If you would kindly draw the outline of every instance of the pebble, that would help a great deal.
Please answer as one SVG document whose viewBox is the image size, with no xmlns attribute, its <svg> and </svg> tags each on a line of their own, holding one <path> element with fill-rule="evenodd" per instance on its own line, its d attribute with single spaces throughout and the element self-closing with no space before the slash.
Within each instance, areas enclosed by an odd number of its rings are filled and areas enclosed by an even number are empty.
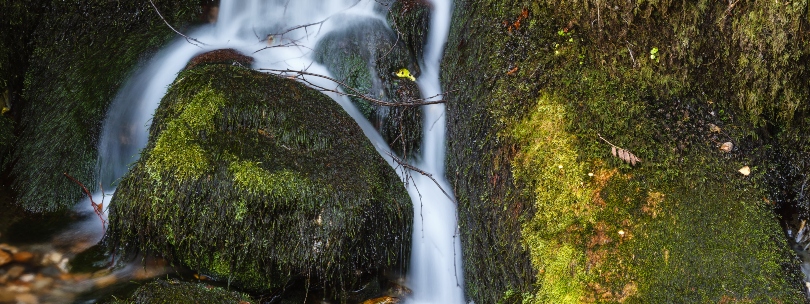
<svg viewBox="0 0 810 304">
<path fill-rule="evenodd" d="M 54 279 L 45 277 L 40 277 L 33 283 L 32 284 L 31 288 L 35 291 L 39 291 L 44 289 L 45 288 L 50 286 L 54 281 Z"/>
<path fill-rule="evenodd" d="M 32 294 L 24 293 L 26 294 L 18 294 L 15 298 L 16 302 L 20 304 L 38 304 L 39 302 L 37 298 L 37 297 Z"/>
<path fill-rule="evenodd" d="M 49 265 L 53 264 L 54 265 L 58 265 L 62 260 L 62 254 L 61 254 L 57 252 L 49 252 L 43 257 L 42 264 L 45 265 Z"/>
<path fill-rule="evenodd" d="M 13 254 L 17 252 L 18 250 L 17 248 L 4 243 L 0 244 L 0 250 L 3 250 L 9 252 Z"/>
<path fill-rule="evenodd" d="M 25 270 L 25 267 L 17 265 L 12 267 L 11 267 L 6 274 L 7 274 L 8 278 L 11 280 L 17 279 L 20 275 L 22 275 Z"/>
<path fill-rule="evenodd" d="M 11 262 L 13 259 L 12 255 L 9 253 L 3 250 L 0 250 L 0 266 L 4 265 Z"/>
<path fill-rule="evenodd" d="M 44 268 L 39 272 L 44 276 L 54 278 L 60 277 L 62 275 L 62 271 L 58 268 L 54 266 L 49 266 Z"/>
<path fill-rule="evenodd" d="M 25 251 L 21 251 L 14 254 L 13 258 L 15 262 L 23 263 L 27 263 L 31 261 L 33 259 L 34 255 L 30 252 Z"/>
<path fill-rule="evenodd" d="M 33 282 L 36 278 L 37 277 L 33 274 L 29 273 L 30 274 L 27 274 L 20 276 L 18 280 L 25 283 L 29 283 Z"/>
</svg>

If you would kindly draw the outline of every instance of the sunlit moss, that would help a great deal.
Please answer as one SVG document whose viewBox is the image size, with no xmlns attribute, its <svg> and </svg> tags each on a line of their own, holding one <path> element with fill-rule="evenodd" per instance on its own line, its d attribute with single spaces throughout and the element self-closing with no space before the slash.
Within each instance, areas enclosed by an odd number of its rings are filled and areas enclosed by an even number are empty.
<svg viewBox="0 0 810 304">
<path fill-rule="evenodd" d="M 197 144 L 199 135 L 214 130 L 213 119 L 219 114 L 220 108 L 225 102 L 223 96 L 208 88 L 203 90 L 185 103 L 181 101 L 178 106 L 180 113 L 177 118 L 169 120 L 166 128 L 159 136 L 146 164 L 146 169 L 154 180 L 160 180 L 162 175 L 171 174 L 178 179 L 191 179 L 198 178 L 210 169 L 210 162 L 204 150 Z"/>
</svg>

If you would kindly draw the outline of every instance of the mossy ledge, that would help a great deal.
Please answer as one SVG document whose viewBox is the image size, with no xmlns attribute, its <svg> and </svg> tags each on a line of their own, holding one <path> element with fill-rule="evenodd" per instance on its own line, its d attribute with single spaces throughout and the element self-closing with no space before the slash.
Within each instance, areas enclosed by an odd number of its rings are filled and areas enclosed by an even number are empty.
<svg viewBox="0 0 810 304">
<path fill-rule="evenodd" d="M 805 80 L 808 63 L 807 26 L 807 3 L 748 2 L 744 3 L 653 1 L 629 2 L 579 1 L 457 0 L 442 70 L 443 91 L 455 91 L 448 101 L 448 176 L 458 198 L 467 297 L 477 303 L 804 303 L 805 299 L 796 260 L 787 245 L 770 201 L 771 193 L 764 177 L 766 168 L 776 167 L 768 155 L 778 143 L 805 143 L 788 137 L 807 129 L 808 87 Z M 642 158 L 641 165 L 631 166 L 610 155 L 611 148 L 600 136 Z M 731 140 L 736 148 L 727 154 L 718 145 Z M 745 164 L 754 169 L 749 177 L 736 172 Z M 793 152 L 810 150 L 805 145 L 791 148 Z"/>
<path fill-rule="evenodd" d="M 304 279 L 311 287 L 325 289 L 327 296 L 351 302 L 352 290 L 385 272 L 408 264 L 413 208 L 403 185 L 393 170 L 379 155 L 354 121 L 332 99 L 295 81 L 230 65 L 200 65 L 195 68 L 181 72 L 156 111 L 148 145 L 139 160 L 122 180 L 111 203 L 109 242 L 125 253 L 151 252 L 245 289 L 262 293 L 280 291 L 285 286 Z"/>
</svg>

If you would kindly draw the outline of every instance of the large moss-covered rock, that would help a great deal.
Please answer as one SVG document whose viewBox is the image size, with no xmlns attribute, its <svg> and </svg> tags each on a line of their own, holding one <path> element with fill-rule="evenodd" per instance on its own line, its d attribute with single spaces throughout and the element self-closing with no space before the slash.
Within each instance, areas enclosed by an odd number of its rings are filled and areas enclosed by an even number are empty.
<svg viewBox="0 0 810 304">
<path fill-rule="evenodd" d="M 320 93 L 292 80 L 229 65 L 199 65 L 180 74 L 156 111 L 150 131 L 150 139 L 139 160 L 122 180 L 111 203 L 110 243 L 122 246 L 125 252 L 152 252 L 243 288 L 261 291 L 277 291 L 286 285 L 304 279 L 310 287 L 325 288 L 327 295 L 345 299 L 363 282 L 397 266 L 406 265 L 410 249 L 412 207 L 404 186 L 394 171 L 379 155 L 354 121 L 332 100 Z"/>
<path fill-rule="evenodd" d="M 414 81 L 396 76 L 398 70 L 405 68 L 411 71 L 419 71 L 419 67 L 412 52 L 406 47 L 405 40 L 400 38 L 399 33 L 393 31 L 380 19 L 367 18 L 356 20 L 338 20 L 334 21 L 347 25 L 344 29 L 332 32 L 321 40 L 315 49 L 314 59 L 327 67 L 334 77 L 348 86 L 343 88 L 344 92 L 354 95 L 363 95 L 386 102 L 404 104 L 404 106 L 383 106 L 355 96 L 350 97 L 353 103 L 363 115 L 373 123 L 394 152 L 404 155 L 418 152 L 422 134 L 421 111 L 419 107 L 406 105 L 421 98 L 418 87 Z"/>
<path fill-rule="evenodd" d="M 225 304 L 244 303 L 255 303 L 250 297 L 242 293 L 227 290 L 221 287 L 216 287 L 199 283 L 182 282 L 176 281 L 157 280 L 149 283 L 138 288 L 131 297 L 125 300 L 118 300 L 112 301 L 109 303 L 122 304 L 153 304 L 210 303 L 214 304 L 219 303 Z"/>
<path fill-rule="evenodd" d="M 780 170 L 773 160 L 774 151 L 793 143 L 792 153 L 779 153 L 797 160 L 802 151 L 810 151 L 798 135 L 807 123 L 807 82 L 806 3 L 748 2 L 744 3 L 698 2 L 510 1 L 468 0 L 456 1 L 447 53 L 442 66 L 445 90 L 457 90 L 448 103 L 448 173 L 459 202 L 467 296 L 477 303 L 542 303 L 619 302 L 645 303 L 746 302 L 800 303 L 805 301 L 794 256 L 787 246 L 773 209 L 766 169 Z M 643 161 L 634 167 L 611 155 L 612 144 L 631 152 Z M 721 152 L 719 145 L 730 140 L 736 146 L 730 153 Z M 793 182 L 788 188 L 797 198 L 801 182 Z M 745 165 L 754 169 L 749 177 L 736 172 Z"/>
<path fill-rule="evenodd" d="M 39 1 L 32 3 L 21 1 L 3 1 L 3 16 L 0 30 L 3 44 L 0 48 L 1 94 L 8 88 L 11 111 L 5 114 L 13 117 L 18 123 L 14 124 L 16 139 L 10 158 L 10 171 L 19 202 L 31 211 L 49 211 L 70 208 L 83 194 L 77 186 L 62 176 L 65 172 L 72 175 L 92 189 L 97 155 L 96 148 L 102 121 L 107 107 L 129 74 L 139 63 L 176 35 L 157 14 L 149 1 L 76 0 L 72 1 Z M 173 1 L 158 0 L 154 2 L 169 23 L 182 30 L 199 16 L 199 0 Z M 3 121 L 3 129 L 10 125 Z"/>
</svg>

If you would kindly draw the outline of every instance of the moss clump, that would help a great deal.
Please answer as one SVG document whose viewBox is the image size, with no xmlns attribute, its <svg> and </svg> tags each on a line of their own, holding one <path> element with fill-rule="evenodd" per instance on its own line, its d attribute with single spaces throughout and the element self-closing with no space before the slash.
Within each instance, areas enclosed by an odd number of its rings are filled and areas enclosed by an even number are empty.
<svg viewBox="0 0 810 304">
<path fill-rule="evenodd" d="M 1 49 L 10 49 L 12 114 L 18 122 L 15 126 L 16 143 L 11 155 L 10 172 L 19 201 L 26 209 L 38 212 L 69 208 L 83 195 L 78 187 L 63 176 L 62 172 L 67 172 L 93 189 L 97 154 L 96 148 L 102 121 L 107 107 L 131 71 L 145 58 L 162 46 L 175 35 L 157 15 L 149 2 L 128 2 L 124 3 L 96 0 L 77 1 L 40 1 L 33 5 L 12 1 L 8 10 L 3 5 L 3 22 L 12 28 L 2 28 L 2 32 L 12 34 L 13 40 L 5 38 Z M 199 15 L 198 0 L 181 1 L 154 1 L 168 22 L 182 29 Z"/>
<path fill-rule="evenodd" d="M 694 3 L 673 2 L 609 3 L 594 1 L 564 3 L 480 0 L 457 3 L 443 67 L 444 91 L 457 90 L 448 104 L 448 175 L 458 194 L 467 294 L 474 302 L 633 302 L 644 303 L 744 301 L 763 302 L 803 302 L 797 267 L 784 241 L 772 209 L 762 198 L 770 196 L 761 166 L 770 168 L 768 150 L 806 122 L 805 89 L 798 80 L 808 63 L 804 44 L 784 37 L 804 37 L 804 22 L 792 8 L 781 13 L 773 3 L 735 6 L 705 1 Z M 633 167 L 610 155 L 610 147 L 600 136 L 641 157 L 643 164 Z M 727 140 L 739 148 L 725 155 L 717 147 Z M 735 171 L 745 164 L 756 168 L 748 179 Z M 785 56 L 771 52 L 770 45 L 790 54 Z M 756 31 L 775 33 L 767 38 Z M 762 62 L 751 63 L 757 55 Z"/>
<path fill-rule="evenodd" d="M 154 180 L 159 181 L 161 176 L 170 175 L 182 179 L 196 179 L 209 170 L 210 163 L 202 147 L 195 143 L 197 134 L 206 134 L 214 132 L 214 117 L 220 114 L 220 109 L 225 103 L 224 97 L 209 88 L 204 88 L 187 103 L 180 103 L 179 114 L 176 119 L 168 119 L 166 130 L 162 132 L 158 138 L 147 162 L 146 167 L 150 175 Z"/>
<path fill-rule="evenodd" d="M 109 303 L 131 304 L 152 303 L 224 303 L 254 303 L 254 300 L 245 294 L 234 291 L 230 291 L 220 287 L 215 287 L 199 283 L 181 282 L 175 281 L 157 280 L 138 288 L 131 297 L 125 300 L 116 300 Z"/>
<path fill-rule="evenodd" d="M 326 296 L 352 301 L 351 292 L 383 271 L 407 264 L 412 216 L 410 201 L 399 178 L 377 153 L 356 124 L 336 103 L 324 95 L 294 81 L 229 65 L 202 65 L 181 73 L 158 107 L 150 133 L 150 140 L 140 159 L 122 180 L 111 203 L 110 230 L 111 244 L 121 244 L 123 253 L 152 252 L 243 288 L 264 292 L 279 292 L 287 285 L 303 280 L 324 289 Z M 188 163 L 187 153 L 199 154 L 202 161 Z"/>
</svg>

